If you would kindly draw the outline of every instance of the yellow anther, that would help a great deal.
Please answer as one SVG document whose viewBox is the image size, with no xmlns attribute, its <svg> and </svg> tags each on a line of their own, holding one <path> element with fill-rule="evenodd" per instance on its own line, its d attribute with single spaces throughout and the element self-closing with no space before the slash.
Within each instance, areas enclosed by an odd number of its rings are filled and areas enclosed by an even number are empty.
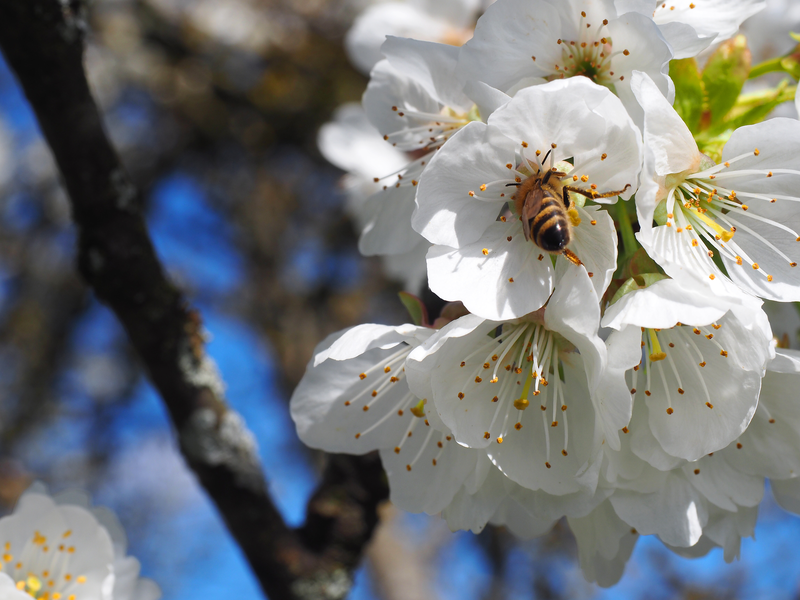
<svg viewBox="0 0 800 600">
<path fill-rule="evenodd" d="M 417 417 L 420 418 L 424 417 L 425 413 L 424 408 L 425 404 L 425 400 L 420 400 L 417 404 L 409 409 L 412 414 Z"/>
<path fill-rule="evenodd" d="M 33 575 L 29 575 L 23 584 L 26 589 L 30 595 L 36 597 L 36 594 L 40 591 L 42 587 L 42 583 L 38 578 Z"/>
<path fill-rule="evenodd" d="M 572 226 L 576 227 L 580 225 L 581 221 L 579 214 L 576 208 L 572 207 L 567 212 L 568 216 L 572 225 Z"/>
</svg>

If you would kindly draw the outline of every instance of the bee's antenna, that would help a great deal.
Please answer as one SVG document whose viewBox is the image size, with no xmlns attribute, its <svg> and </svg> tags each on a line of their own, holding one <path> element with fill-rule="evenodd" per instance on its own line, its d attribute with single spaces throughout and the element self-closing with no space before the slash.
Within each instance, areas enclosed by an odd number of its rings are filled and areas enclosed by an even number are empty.
<svg viewBox="0 0 800 600">
<path fill-rule="evenodd" d="M 513 186 L 518 187 L 522 185 L 521 183 L 516 183 L 516 182 L 514 183 L 509 183 L 504 187 L 508 187 Z"/>
</svg>

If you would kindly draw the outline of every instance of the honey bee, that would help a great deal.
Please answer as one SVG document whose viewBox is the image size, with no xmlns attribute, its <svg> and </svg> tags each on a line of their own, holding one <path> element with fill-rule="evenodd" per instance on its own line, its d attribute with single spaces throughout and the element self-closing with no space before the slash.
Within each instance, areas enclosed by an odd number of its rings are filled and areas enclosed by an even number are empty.
<svg viewBox="0 0 800 600">
<path fill-rule="evenodd" d="M 571 224 L 579 222 L 577 211 L 570 200 L 569 192 L 577 193 L 591 199 L 611 197 L 621 195 L 631 184 L 627 184 L 622 190 L 612 191 L 602 193 L 565 185 L 560 181 L 568 175 L 552 167 L 544 172 L 544 168 L 520 183 L 511 183 L 506 186 L 516 186 L 518 190 L 513 197 L 516 212 L 521 218 L 525 240 L 531 240 L 540 248 L 548 252 L 561 254 L 577 266 L 583 263 L 568 247 L 572 239 Z M 543 159 L 542 164 L 546 163 L 550 150 Z"/>
</svg>

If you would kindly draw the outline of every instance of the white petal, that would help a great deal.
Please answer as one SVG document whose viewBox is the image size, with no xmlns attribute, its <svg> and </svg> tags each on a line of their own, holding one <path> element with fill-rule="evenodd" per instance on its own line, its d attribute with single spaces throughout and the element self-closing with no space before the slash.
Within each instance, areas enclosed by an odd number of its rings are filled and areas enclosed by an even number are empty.
<svg viewBox="0 0 800 600">
<path fill-rule="evenodd" d="M 420 242 L 409 251 L 401 254 L 385 256 L 382 257 L 382 264 L 387 277 L 401 282 L 404 290 L 416 295 L 420 295 L 427 281 L 426 255 L 430 245 L 426 240 L 420 238 Z"/>
<path fill-rule="evenodd" d="M 788 511 L 796 514 L 800 514 L 800 478 L 797 477 L 789 479 L 774 479 L 770 480 L 771 489 L 777 503 L 783 508 Z"/>
<path fill-rule="evenodd" d="M 541 518 L 529 512 L 526 506 L 522 504 L 513 497 L 509 496 L 504 499 L 490 522 L 494 525 L 507 527 L 510 532 L 521 539 L 530 539 L 541 536 L 549 532 L 558 520 L 550 520 Z"/>
<path fill-rule="evenodd" d="M 660 329 L 673 327 L 677 322 L 700 326 L 716 322 L 726 313 L 730 306 L 701 288 L 689 288 L 674 280 L 661 280 L 645 288 L 628 293 L 607 309 L 603 318 L 603 326 L 620 329 L 628 325 Z"/>
<path fill-rule="evenodd" d="M 485 390 L 472 383 L 473 374 L 470 367 L 465 370 L 460 365 L 464 359 L 489 341 L 487 334 L 498 326 L 496 322 L 487 321 L 470 314 L 448 324 L 415 351 L 406 363 L 409 379 L 419 391 L 431 391 L 436 410 L 447 427 L 451 429 L 459 442 L 470 447 L 484 448 L 489 443 L 484 437 L 483 423 L 489 423 L 497 406 L 491 402 L 491 394 L 485 398 L 480 394 Z M 485 400 L 479 402 L 478 395 Z M 458 398 L 461 391 L 464 397 Z"/>
<path fill-rule="evenodd" d="M 340 361 L 348 360 L 356 357 L 374 348 L 389 349 L 407 341 L 427 339 L 432 332 L 430 329 L 409 324 L 399 326 L 391 326 L 376 324 L 362 324 L 335 334 L 327 338 L 315 348 L 313 363 L 315 367 L 328 359 Z"/>
<path fill-rule="evenodd" d="M 800 380 L 800 358 L 796 351 L 778 350 L 776 357 L 771 363 L 763 380 L 758 409 L 749 427 L 738 440 L 723 452 L 727 461 L 742 472 L 777 479 L 786 479 L 800 475 L 800 404 L 795 400 Z"/>
<path fill-rule="evenodd" d="M 334 113 L 332 120 L 320 128 L 317 141 L 321 153 L 327 160 L 339 168 L 370 181 L 375 177 L 395 172 L 408 164 L 409 160 L 406 154 L 394 148 L 383 140 L 379 133 L 369 121 L 361 105 L 354 103 L 347 103 L 338 107 Z"/>
<path fill-rule="evenodd" d="M 637 125 L 641 127 L 643 115 L 631 88 L 633 72 L 646 72 L 667 102 L 671 104 L 674 99 L 674 87 L 668 75 L 668 63 L 672 56 L 672 49 L 662 33 L 649 16 L 631 12 L 609 22 L 608 30 L 612 37 L 615 54 L 611 60 L 611 69 L 614 73 L 616 93 Z M 620 48 L 627 50 L 629 54 L 618 52 Z"/>
<path fill-rule="evenodd" d="M 615 511 L 619 517 L 643 535 L 656 534 L 666 543 L 674 546 L 683 547 L 693 546 L 701 537 L 703 528 L 708 518 L 708 513 L 701 494 L 694 489 L 684 477 L 670 473 L 662 489 L 657 492 L 649 494 L 640 494 L 619 489 L 610 499 Z"/>
<path fill-rule="evenodd" d="M 741 537 L 754 537 L 754 531 L 757 518 L 757 507 L 741 507 L 734 513 L 710 507 L 709 514 L 709 521 L 704 528 L 704 537 L 706 536 L 724 549 L 724 559 L 728 564 L 739 557 Z"/>
<path fill-rule="evenodd" d="M 654 435 L 668 454 L 691 461 L 723 448 L 741 435 L 751 420 L 755 411 L 761 384 L 761 372 L 743 369 L 749 358 L 750 346 L 747 333 L 737 319 L 727 316 L 720 321 L 721 329 L 712 333 L 719 346 L 702 335 L 693 335 L 689 327 L 682 327 L 680 333 L 675 330 L 663 330 L 658 334 L 662 347 L 675 364 L 675 371 L 668 359 L 651 363 L 650 394 L 644 398 L 650 411 L 649 423 Z M 688 334 L 702 356 L 705 367 L 698 367 L 700 358 L 685 338 Z M 666 343 L 675 343 L 675 349 L 666 348 Z M 720 346 L 727 352 L 728 356 L 721 356 Z M 637 401 L 641 401 L 641 395 L 637 393 Z"/>
<path fill-rule="evenodd" d="M 800 93 L 796 92 L 798 91 L 796 89 L 795 96 L 795 107 L 798 113 L 798 117 L 800 117 Z M 800 88 L 800 82 L 797 87 Z"/>
<path fill-rule="evenodd" d="M 462 301 L 469 311 L 483 317 L 496 320 L 505 320 L 523 316 L 541 307 L 547 300 L 553 289 L 553 270 L 549 255 L 530 242 L 525 240 L 519 222 L 511 223 L 496 222 L 489 225 L 482 237 L 475 242 L 457 249 L 441 246 L 433 246 L 428 253 L 427 260 L 430 289 L 445 300 Z"/>
<path fill-rule="evenodd" d="M 794 119 L 778 118 L 752 126 L 740 128 L 733 133 L 723 152 L 723 161 L 742 155 L 747 156 L 717 175 L 717 182 L 735 191 L 741 202 L 748 207 L 747 212 L 737 211 L 729 216 L 736 218 L 740 224 L 732 240 L 747 252 L 749 260 L 761 266 L 758 272 L 749 264 L 738 265 L 733 261 L 726 259 L 725 264 L 732 279 L 746 289 L 762 297 L 782 301 L 800 301 L 800 272 L 789 264 L 800 260 L 800 244 L 796 241 L 800 234 L 800 198 L 798 194 L 800 163 L 797 158 L 800 148 L 800 122 Z M 779 169 L 792 169 L 795 173 L 780 173 Z M 766 197 L 754 199 L 747 194 L 758 194 Z M 749 168 L 759 170 L 748 175 Z M 773 176 L 765 176 L 773 170 L 777 171 Z M 769 281 L 764 274 L 772 275 L 773 280 Z M 785 199 L 786 195 L 796 200 Z M 753 154 L 758 147 L 758 155 Z M 780 227 L 788 227 L 788 232 Z"/>
<path fill-rule="evenodd" d="M 500 90 L 507 91 L 521 78 L 527 76 L 540 77 L 549 74 L 549 69 L 537 66 L 557 64 L 561 59 L 561 48 L 555 42 L 555 38 L 560 37 L 562 29 L 561 19 L 551 2 L 539 2 L 535 6 L 524 0 L 505 0 L 493 3 L 478 21 L 473 37 L 463 46 L 459 59 L 459 74 L 463 81 L 476 80 L 483 81 Z M 532 61 L 531 56 L 536 56 L 536 61 Z"/>
<path fill-rule="evenodd" d="M 371 196 L 367 202 L 369 206 L 365 209 L 371 213 L 371 218 L 364 228 L 359 239 L 359 251 L 365 256 L 402 254 L 408 252 L 424 240 L 411 226 L 411 217 L 416 207 L 415 202 L 415 187 L 410 185 L 403 185 L 399 187 L 392 186 Z"/>
<path fill-rule="evenodd" d="M 463 85 L 456 78 L 455 71 L 458 58 L 458 48 L 444 44 L 390 36 L 380 49 L 391 65 L 401 73 L 419 83 L 435 99 L 444 105 L 465 112 L 469 110 L 473 104 L 462 92 Z"/>
<path fill-rule="evenodd" d="M 449 28 L 445 21 L 435 18 L 410 4 L 397 2 L 391 2 L 370 7 L 358 17 L 346 36 L 345 45 L 349 58 L 360 71 L 366 74 L 383 58 L 380 49 L 387 35 L 394 35 L 429 40 L 442 40 Z"/>
<path fill-rule="evenodd" d="M 485 461 L 490 468 L 484 483 L 476 490 L 470 493 L 466 486 L 462 487 L 451 502 L 442 512 L 442 516 L 446 521 L 451 531 L 462 530 L 470 530 L 476 533 L 480 533 L 488 522 L 497 511 L 498 507 L 507 495 L 504 484 L 505 477 L 485 456 L 479 461 Z"/>
<path fill-rule="evenodd" d="M 595 205 L 577 209 L 581 219 L 580 225 L 572 228 L 572 240 L 570 248 L 579 258 L 586 267 L 586 271 L 592 273 L 592 283 L 598 298 L 602 298 L 612 278 L 616 268 L 617 252 L 617 234 L 613 221 L 607 211 Z"/>
<path fill-rule="evenodd" d="M 644 111 L 644 142 L 655 155 L 655 174 L 663 176 L 688 170 L 699 171 L 702 156 L 698 149 L 690 131 L 652 80 L 646 73 L 633 73 L 632 90 Z"/>
<path fill-rule="evenodd" d="M 463 447 L 451 439 L 447 441 L 447 435 L 430 427 L 419 427 L 398 453 L 390 449 L 382 449 L 380 455 L 390 483 L 390 499 L 399 508 L 412 512 L 439 513 L 451 502 L 469 474 L 474 470 L 481 451 Z"/>
<path fill-rule="evenodd" d="M 710 456 L 706 456 L 696 462 L 684 465 L 682 469 L 688 481 L 713 504 L 726 511 L 735 512 L 741 507 L 757 507 L 763 497 L 764 485 L 764 478 L 744 474 L 731 467 L 723 456 L 716 454 Z"/>
<path fill-rule="evenodd" d="M 652 228 L 649 237 L 638 233 L 637 238 L 649 254 L 669 276 L 690 289 L 709 288 L 712 294 L 732 304 L 748 303 L 748 294 L 723 274 L 708 255 L 705 248 L 692 246 L 692 237 L 687 231 L 677 232 L 676 227 L 669 227 L 665 225 Z"/>
<path fill-rule="evenodd" d="M 738 30 L 742 22 L 767 6 L 765 0 L 710 0 L 694 3 L 689 0 L 675 0 L 665 7 L 658 5 L 652 17 L 658 25 L 675 22 L 684 23 L 690 26 L 695 30 L 698 37 L 708 37 L 710 42 L 718 43 L 732 37 Z"/>
<path fill-rule="evenodd" d="M 30 600 L 31 596 L 25 592 L 21 591 L 16 588 L 16 582 L 9 576 L 6 573 L 0 572 L 0 596 L 5 600 Z"/>
<path fill-rule="evenodd" d="M 673 49 L 674 57 L 677 60 L 694 57 L 704 50 L 714 41 L 712 36 L 699 36 L 697 32 L 692 26 L 685 23 L 677 22 L 669 22 L 658 25 L 663 36 Z"/>
<path fill-rule="evenodd" d="M 630 426 L 630 448 L 633 453 L 653 467 L 662 471 L 671 471 L 683 463 L 683 459 L 672 456 L 665 452 L 651 430 L 649 424 L 649 411 L 644 396 L 640 394 L 634 408 Z"/>
<path fill-rule="evenodd" d="M 359 343 L 342 350 L 356 348 L 362 352 L 354 357 L 335 360 L 326 360 L 315 366 L 312 359 L 302 380 L 293 393 L 289 407 L 300 438 L 307 445 L 329 451 L 361 454 L 375 449 L 399 447 L 405 445 L 407 433 L 424 429 L 423 420 L 413 416 L 410 408 L 418 403 L 418 399 L 410 392 L 402 373 L 405 358 L 412 348 L 404 345 L 397 348 L 397 341 L 389 349 L 382 349 L 365 336 L 351 336 Z M 317 348 L 318 355 L 334 338 L 338 343 L 356 327 L 338 338 L 332 335 Z M 362 333 L 369 330 L 360 325 Z M 392 364 L 386 364 L 394 356 Z M 410 336 L 405 340 L 414 341 Z"/>
<path fill-rule="evenodd" d="M 505 165 L 515 163 L 514 142 L 495 130 L 480 122 L 474 122 L 467 125 L 453 136 L 433 157 L 421 176 L 417 192 L 417 209 L 412 220 L 412 227 L 433 243 L 456 248 L 477 241 L 486 229 L 495 222 L 501 209 L 510 195 L 504 186 L 495 187 L 484 193 L 479 192 L 481 185 L 497 181 L 513 182 L 515 176 Z M 470 195 L 470 192 L 487 197 L 492 200 L 482 200 Z"/>
<path fill-rule="evenodd" d="M 478 108 L 482 121 L 485 122 L 492 113 L 510 100 L 510 96 L 483 82 L 473 80 L 466 83 L 464 87 L 464 92 L 475 104 Z"/>
<path fill-rule="evenodd" d="M 515 417 L 522 426 L 519 431 L 512 429 L 502 443 L 498 443 L 492 438 L 487 452 L 497 467 L 513 481 L 526 488 L 533 490 L 541 490 L 549 494 L 562 495 L 586 490 L 585 484 L 579 480 L 578 476 L 594 458 L 599 447 L 598 433 L 595 427 L 594 409 L 590 400 L 583 373 L 583 367 L 577 355 L 574 359 L 575 366 L 564 363 L 565 395 L 569 403 L 569 410 L 558 416 L 558 426 L 551 426 L 551 405 L 543 420 L 542 411 L 533 405 Z M 567 444 L 565 440 L 567 427 L 569 431 Z M 567 456 L 562 455 L 562 449 L 567 449 Z"/>
<path fill-rule="evenodd" d="M 589 389 L 594 390 L 597 386 L 601 373 L 605 370 L 607 357 L 605 345 L 597 335 L 600 317 L 599 302 L 585 268 L 569 264 L 562 268 L 564 275 L 560 277 L 558 283 L 545 311 L 545 323 L 548 329 L 560 333 L 579 349 L 585 368 Z"/>
<path fill-rule="evenodd" d="M 625 327 L 621 331 L 613 332 L 606 341 L 608 364 L 602 375 L 593 397 L 597 410 L 597 417 L 600 422 L 610 447 L 614 450 L 620 450 L 619 430 L 628 425 L 632 415 L 633 405 L 633 397 L 625 377 L 627 371 L 640 363 L 642 356 L 640 344 L 641 334 L 637 327 Z"/>
<path fill-rule="evenodd" d="M 585 517 L 567 519 L 575 537 L 578 547 L 580 566 L 587 581 L 596 582 L 601 586 L 608 587 L 615 584 L 620 579 L 626 563 L 630 556 L 638 537 L 631 527 L 617 516 L 610 502 L 606 501 Z"/>
<path fill-rule="evenodd" d="M 396 70 L 389 62 L 384 60 L 378 63 L 372 71 L 370 81 L 363 97 L 363 106 L 369 120 L 381 135 L 392 135 L 392 142 L 408 148 L 422 148 L 428 146 L 428 140 L 424 138 L 420 139 L 420 134 L 409 130 L 413 125 L 407 116 L 401 116 L 404 111 L 397 108 L 407 106 L 424 113 L 438 114 L 440 110 L 440 103 L 429 94 L 422 84 Z"/>
</svg>

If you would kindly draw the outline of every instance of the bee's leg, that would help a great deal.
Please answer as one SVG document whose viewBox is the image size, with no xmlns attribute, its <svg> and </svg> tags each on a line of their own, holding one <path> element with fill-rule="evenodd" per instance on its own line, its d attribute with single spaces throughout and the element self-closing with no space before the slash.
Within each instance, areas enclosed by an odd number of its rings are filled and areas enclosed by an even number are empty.
<svg viewBox="0 0 800 600">
<path fill-rule="evenodd" d="M 626 184 L 626 186 L 621 190 L 605 192 L 601 193 L 589 190 L 568 186 L 564 186 L 563 189 L 580 194 L 590 199 L 604 198 L 617 196 L 626 191 L 630 184 Z"/>
<path fill-rule="evenodd" d="M 581 266 L 583 264 L 575 253 L 568 249 L 563 249 L 562 253 L 569 261 L 577 266 Z"/>
</svg>

